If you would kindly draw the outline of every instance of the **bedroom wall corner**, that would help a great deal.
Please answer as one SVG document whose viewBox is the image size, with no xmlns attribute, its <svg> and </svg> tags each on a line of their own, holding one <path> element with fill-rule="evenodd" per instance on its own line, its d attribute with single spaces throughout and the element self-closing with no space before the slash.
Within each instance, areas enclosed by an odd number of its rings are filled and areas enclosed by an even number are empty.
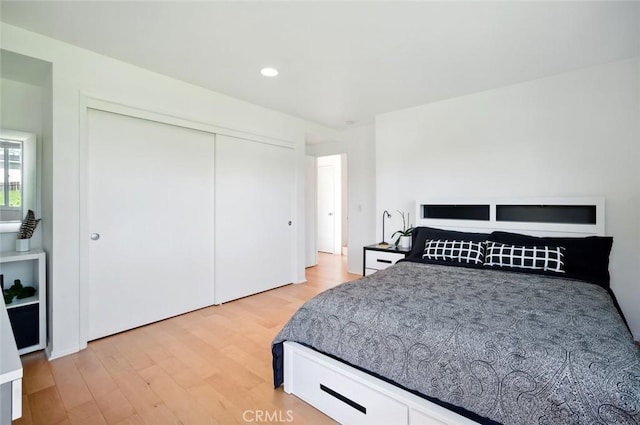
<svg viewBox="0 0 640 425">
<path fill-rule="evenodd" d="M 316 157 L 307 154 L 305 157 L 305 230 L 305 267 L 311 267 L 317 265 L 317 253 L 316 244 L 317 234 L 316 230 L 317 226 L 317 187 L 316 182 L 317 170 Z"/>
</svg>

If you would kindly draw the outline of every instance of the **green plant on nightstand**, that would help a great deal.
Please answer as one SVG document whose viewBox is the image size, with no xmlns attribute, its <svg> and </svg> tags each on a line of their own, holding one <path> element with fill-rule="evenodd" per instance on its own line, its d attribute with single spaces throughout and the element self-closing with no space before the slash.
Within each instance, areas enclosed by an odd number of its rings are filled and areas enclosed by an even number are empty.
<svg viewBox="0 0 640 425">
<path fill-rule="evenodd" d="M 403 226 L 402 230 L 398 230 L 392 234 L 392 238 L 398 235 L 398 237 L 395 242 L 395 247 L 406 248 L 411 248 L 411 238 L 414 227 L 410 226 L 410 216 L 408 212 L 406 214 L 406 218 L 404 212 L 398 211 L 401 217 L 403 222 Z"/>
</svg>

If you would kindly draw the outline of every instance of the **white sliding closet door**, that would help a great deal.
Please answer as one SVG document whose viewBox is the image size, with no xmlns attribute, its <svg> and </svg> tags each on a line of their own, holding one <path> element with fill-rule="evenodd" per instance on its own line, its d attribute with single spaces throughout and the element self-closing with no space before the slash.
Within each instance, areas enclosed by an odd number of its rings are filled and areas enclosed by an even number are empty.
<svg viewBox="0 0 640 425">
<path fill-rule="evenodd" d="M 289 224 L 293 219 L 293 205 L 295 156 L 293 149 L 219 135 L 216 138 L 216 179 L 215 188 L 216 198 L 215 227 L 216 231 L 215 266 L 216 303 L 222 303 L 293 282 L 293 227 Z"/>
<path fill-rule="evenodd" d="M 88 113 L 88 156 L 87 213 L 89 234 L 80 235 L 88 240 L 88 288 L 88 341 L 213 304 L 214 186 L 214 164 L 215 138 L 213 134 L 171 125 L 90 109 Z"/>
</svg>

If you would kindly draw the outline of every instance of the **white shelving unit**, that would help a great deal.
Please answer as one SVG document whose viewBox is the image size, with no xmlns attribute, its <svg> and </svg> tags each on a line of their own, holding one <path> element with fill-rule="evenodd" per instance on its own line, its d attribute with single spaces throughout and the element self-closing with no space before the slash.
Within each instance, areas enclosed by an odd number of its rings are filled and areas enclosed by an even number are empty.
<svg viewBox="0 0 640 425">
<path fill-rule="evenodd" d="M 24 286 L 33 286 L 36 290 L 35 295 L 27 298 L 19 299 L 14 299 L 12 303 L 6 306 L 8 314 L 12 321 L 14 333 L 20 333 L 19 328 L 23 326 L 37 333 L 37 343 L 19 348 L 18 352 L 20 355 L 46 348 L 46 253 L 39 248 L 24 252 L 8 251 L 0 252 L 0 274 L 4 275 L 4 285 L 6 290 L 11 287 L 15 279 L 20 279 Z M 35 322 L 31 316 L 26 322 L 20 313 L 25 312 L 27 307 L 33 305 L 37 305 L 37 318 Z M 16 340 L 20 346 L 21 335 L 16 334 Z M 16 330 L 16 321 L 21 323 Z"/>
</svg>

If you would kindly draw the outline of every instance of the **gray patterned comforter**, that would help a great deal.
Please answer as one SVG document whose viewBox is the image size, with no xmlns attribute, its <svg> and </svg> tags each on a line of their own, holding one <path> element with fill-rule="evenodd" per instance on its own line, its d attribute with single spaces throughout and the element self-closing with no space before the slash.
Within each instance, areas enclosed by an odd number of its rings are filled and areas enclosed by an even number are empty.
<svg viewBox="0 0 640 425">
<path fill-rule="evenodd" d="M 406 388 L 504 424 L 640 424 L 640 353 L 606 291 L 599 286 L 571 280 L 507 272 L 403 262 L 367 277 L 332 288 L 312 299 L 302 306 L 274 339 L 274 373 L 281 360 L 276 354 L 283 341 L 296 341 L 337 357 L 355 366 L 383 377 Z"/>
</svg>

